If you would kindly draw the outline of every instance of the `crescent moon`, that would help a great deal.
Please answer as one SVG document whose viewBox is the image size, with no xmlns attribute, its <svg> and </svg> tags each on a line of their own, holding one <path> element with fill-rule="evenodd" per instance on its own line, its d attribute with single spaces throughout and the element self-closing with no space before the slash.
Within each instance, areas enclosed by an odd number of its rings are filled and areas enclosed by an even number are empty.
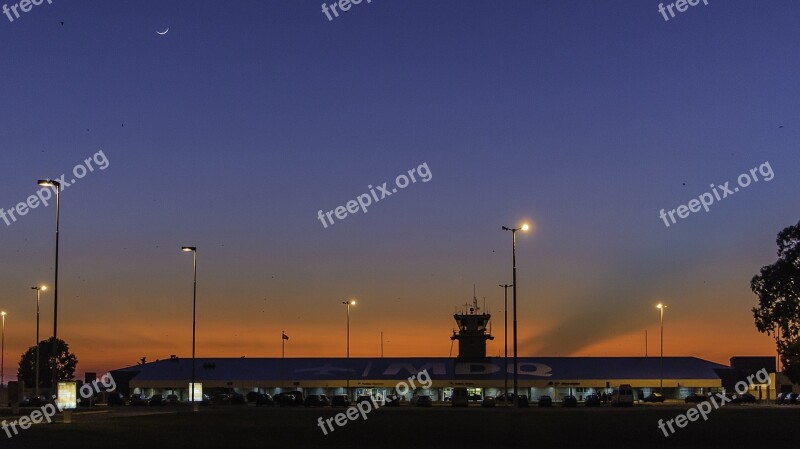
<svg viewBox="0 0 800 449">
<path fill-rule="evenodd" d="M 164 35 L 168 33 L 169 29 L 169 26 L 165 31 L 161 32 L 159 31 L 155 31 L 160 35 Z"/>
</svg>

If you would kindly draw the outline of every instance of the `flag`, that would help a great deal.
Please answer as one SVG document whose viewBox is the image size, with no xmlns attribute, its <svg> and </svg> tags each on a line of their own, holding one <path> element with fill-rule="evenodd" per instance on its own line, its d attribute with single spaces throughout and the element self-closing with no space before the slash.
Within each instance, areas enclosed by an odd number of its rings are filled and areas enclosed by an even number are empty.
<svg viewBox="0 0 800 449">
<path fill-rule="evenodd" d="M 282 339 L 285 340 L 289 340 L 289 337 L 284 333 L 282 333 Z"/>
</svg>

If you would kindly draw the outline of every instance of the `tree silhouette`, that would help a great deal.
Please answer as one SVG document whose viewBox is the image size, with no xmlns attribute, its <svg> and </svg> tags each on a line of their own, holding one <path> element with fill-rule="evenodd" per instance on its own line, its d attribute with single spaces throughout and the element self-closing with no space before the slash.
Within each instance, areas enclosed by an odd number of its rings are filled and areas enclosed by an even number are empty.
<svg viewBox="0 0 800 449">
<path fill-rule="evenodd" d="M 759 306 L 752 309 L 756 326 L 759 332 L 772 336 L 775 340 L 777 349 L 784 368 L 783 372 L 795 383 L 800 382 L 800 221 L 796 225 L 787 227 L 778 234 L 777 242 L 778 248 L 778 259 L 775 263 L 765 266 L 751 281 L 751 290 L 759 297 Z"/>
<path fill-rule="evenodd" d="M 70 353 L 68 344 L 59 338 L 57 341 L 57 363 L 58 381 L 65 381 L 73 379 L 78 360 L 74 354 Z M 39 342 L 39 384 L 40 388 L 52 388 L 52 353 L 53 337 L 46 340 Z M 26 386 L 35 387 L 36 359 L 36 346 L 32 346 L 22 355 L 19 363 L 18 374 L 18 379 L 24 381 Z"/>
</svg>

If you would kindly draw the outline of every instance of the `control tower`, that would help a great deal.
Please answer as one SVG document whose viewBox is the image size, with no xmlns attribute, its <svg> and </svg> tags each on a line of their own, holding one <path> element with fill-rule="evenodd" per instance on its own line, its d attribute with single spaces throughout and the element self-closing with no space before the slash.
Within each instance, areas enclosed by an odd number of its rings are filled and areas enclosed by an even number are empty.
<svg viewBox="0 0 800 449">
<path fill-rule="evenodd" d="M 477 298 L 473 297 L 473 303 L 471 307 L 467 304 L 464 304 L 464 309 L 459 313 L 454 314 L 454 318 L 458 326 L 457 330 L 454 330 L 450 340 L 458 340 L 458 353 L 457 360 L 468 361 L 473 361 L 486 358 L 486 341 L 495 339 L 491 334 L 491 330 L 487 328 L 491 319 L 491 315 L 487 313 L 480 313 Z"/>
</svg>

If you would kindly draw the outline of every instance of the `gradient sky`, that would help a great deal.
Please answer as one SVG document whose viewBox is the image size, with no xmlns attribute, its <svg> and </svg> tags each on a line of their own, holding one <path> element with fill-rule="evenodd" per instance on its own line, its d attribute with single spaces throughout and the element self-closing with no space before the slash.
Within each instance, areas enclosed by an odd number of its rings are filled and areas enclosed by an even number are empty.
<svg viewBox="0 0 800 449">
<path fill-rule="evenodd" d="M 345 298 L 353 297 L 351 355 L 378 356 L 383 330 L 386 356 L 447 356 L 455 306 L 471 300 L 473 283 L 495 317 L 489 354 L 502 353 L 502 289 L 496 285 L 511 282 L 511 234 L 500 229 L 531 220 L 536 230 L 518 236 L 520 354 L 528 356 L 643 356 L 647 329 L 650 355 L 658 354 L 658 301 L 667 302 L 665 354 L 697 356 L 726 364 L 730 356 L 775 354 L 772 341 L 755 330 L 750 309 L 757 303 L 748 283 L 761 266 L 774 262 L 776 233 L 798 221 L 800 105 L 800 4 L 790 0 L 712 0 L 665 22 L 655 1 L 372 0 L 329 22 L 317 0 L 212 1 L 52 1 L 11 22 L 0 15 L 0 156 L 0 207 L 7 210 L 37 191 L 36 179 L 59 176 L 102 149 L 110 163 L 62 192 L 59 332 L 79 358 L 78 374 L 191 353 L 192 257 L 179 251 L 181 244 L 198 246 L 198 356 L 280 357 L 281 330 L 290 335 L 286 356 L 345 356 Z M 35 208 L 10 227 L 0 221 L 0 308 L 6 311 L 6 379 L 13 375 L 21 353 L 35 342 L 35 283 L 53 284 L 54 208 Z M 667 228 L 657 216 L 768 160 L 776 175 Z M 425 161 L 433 176 L 325 229 L 317 219 L 317 210 L 331 210 Z M 52 331 L 52 290 L 42 299 L 42 340 Z"/>
</svg>

